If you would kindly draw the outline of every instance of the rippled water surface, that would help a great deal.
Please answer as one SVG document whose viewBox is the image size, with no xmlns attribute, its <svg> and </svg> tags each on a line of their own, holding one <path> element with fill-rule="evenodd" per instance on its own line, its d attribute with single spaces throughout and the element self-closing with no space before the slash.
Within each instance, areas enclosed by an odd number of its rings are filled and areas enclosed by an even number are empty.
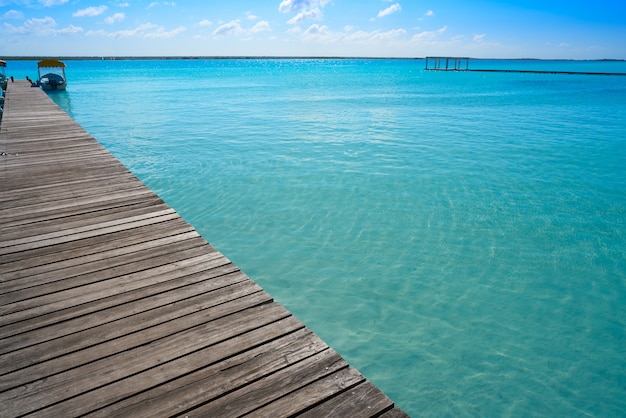
<svg viewBox="0 0 626 418">
<path fill-rule="evenodd" d="M 155 61 L 68 61 L 69 90 L 52 97 L 220 250 L 413 416 L 576 416 L 616 417 L 626 413 L 626 77 L 503 73 L 425 72 L 422 60 L 163 60 Z M 625 71 L 624 62 L 499 62 L 495 66 L 584 71 Z M 35 62 L 9 62 L 8 73 L 34 76 Z"/>
</svg>

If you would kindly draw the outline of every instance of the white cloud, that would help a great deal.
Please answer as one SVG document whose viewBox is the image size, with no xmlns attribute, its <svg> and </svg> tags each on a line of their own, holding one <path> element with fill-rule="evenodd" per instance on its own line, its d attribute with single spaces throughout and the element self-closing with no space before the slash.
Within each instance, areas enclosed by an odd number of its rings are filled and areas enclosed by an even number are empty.
<svg viewBox="0 0 626 418">
<path fill-rule="evenodd" d="M 353 32 L 353 28 L 349 26 L 345 27 L 343 32 L 334 32 L 324 25 L 313 24 L 307 30 L 302 33 L 302 40 L 310 42 L 353 44 L 363 46 L 386 45 L 399 40 L 407 36 L 407 30 L 400 28 L 387 31 L 371 31 L 373 32 L 359 31 Z"/>
<path fill-rule="evenodd" d="M 107 32 L 102 30 L 94 31 L 90 31 L 85 34 L 88 36 L 104 36 L 116 39 L 136 37 L 144 37 L 150 31 L 154 29 L 159 29 L 156 25 L 149 23 L 145 23 L 133 29 L 116 31 L 114 32 Z"/>
<path fill-rule="evenodd" d="M 159 2 L 153 1 L 155 2 L 151 2 L 146 8 L 146 10 L 149 10 L 154 7 L 160 5 L 175 7 L 176 7 L 176 3 L 174 2 L 166 2 L 168 1 Z"/>
<path fill-rule="evenodd" d="M 83 28 L 81 27 L 77 27 L 73 25 L 69 25 L 69 26 L 63 29 L 58 30 L 54 33 L 61 35 L 71 35 L 78 34 L 83 32 Z"/>
<path fill-rule="evenodd" d="M 107 6 L 102 5 L 95 7 L 95 6 L 82 9 L 77 11 L 72 14 L 73 17 L 94 17 L 100 15 L 106 11 L 108 9 Z"/>
<path fill-rule="evenodd" d="M 125 18 L 125 14 L 123 13 L 116 13 L 106 18 L 105 19 L 105 23 L 110 24 L 123 21 Z"/>
<path fill-rule="evenodd" d="M 50 36 L 53 35 L 70 35 L 80 33 L 84 30 L 80 27 L 78 27 L 71 25 L 62 29 L 56 29 L 57 23 L 52 17 L 47 16 L 47 17 L 41 19 L 33 18 L 25 21 L 23 25 L 18 27 L 5 23 L 4 28 L 8 33 L 24 35 Z"/>
<path fill-rule="evenodd" d="M 434 14 L 435 14 L 433 10 L 428 10 L 425 14 L 424 16 L 431 17 L 429 16 L 434 16 Z"/>
<path fill-rule="evenodd" d="M 202 20 L 203 21 L 198 22 L 198 26 L 205 27 L 211 26 L 214 23 L 206 19 Z"/>
<path fill-rule="evenodd" d="M 53 28 L 57 25 L 54 19 L 50 17 L 46 17 L 42 19 L 33 18 L 26 21 L 23 26 L 18 29 L 19 33 L 29 34 L 44 35 L 52 34 L 55 29 Z"/>
<path fill-rule="evenodd" d="M 140 25 L 133 29 L 110 32 L 102 30 L 86 32 L 86 36 L 102 36 L 117 39 L 134 38 L 132 37 L 150 39 L 165 39 L 174 37 L 187 30 L 184 26 L 180 26 L 175 29 L 168 31 L 164 28 L 151 23 L 147 23 Z"/>
<path fill-rule="evenodd" d="M 170 31 L 166 31 L 165 29 L 161 27 L 154 31 L 146 34 L 143 36 L 148 39 L 165 39 L 172 38 L 187 30 L 184 26 L 179 26 L 179 27 Z"/>
<path fill-rule="evenodd" d="M 317 8 L 307 11 L 300 12 L 286 23 L 291 24 L 297 24 L 305 20 L 311 19 L 316 20 L 320 20 L 323 18 L 323 14 L 319 8 Z"/>
<path fill-rule="evenodd" d="M 297 12 L 309 9 L 323 7 L 331 1 L 329 0 L 282 0 L 279 6 L 279 11 L 283 13 Z"/>
<path fill-rule="evenodd" d="M 24 16 L 22 12 L 15 10 L 10 10 L 5 13 L 2 16 L 3 19 L 23 19 Z"/>
<path fill-rule="evenodd" d="M 250 20 L 257 20 L 258 17 L 250 12 L 245 13 L 247 14 L 247 19 Z"/>
<path fill-rule="evenodd" d="M 312 24 L 302 35 L 303 39 L 309 41 L 329 41 L 333 40 L 338 37 L 332 33 L 327 26 L 323 25 L 321 26 L 317 24 Z"/>
<path fill-rule="evenodd" d="M 386 31 L 374 31 L 372 32 L 358 31 L 352 34 L 350 34 L 344 38 L 348 41 L 356 43 L 384 43 L 400 38 L 407 36 L 407 31 L 403 28 Z"/>
<path fill-rule="evenodd" d="M 486 34 L 476 34 L 473 36 L 473 40 L 476 42 L 482 42 L 483 40 L 486 36 Z"/>
<path fill-rule="evenodd" d="M 420 33 L 413 36 L 413 41 L 422 42 L 432 41 L 447 30 L 447 26 L 446 26 L 434 31 L 425 31 Z"/>
<path fill-rule="evenodd" d="M 227 23 L 223 24 L 216 28 L 212 35 L 215 37 L 238 36 L 246 36 L 254 34 L 268 31 L 272 30 L 269 21 L 261 21 L 257 23 L 250 29 L 246 29 L 241 26 L 241 21 L 237 19 Z"/>
<path fill-rule="evenodd" d="M 249 30 L 249 33 L 253 34 L 254 33 L 258 33 L 267 31 L 271 31 L 271 27 L 268 21 L 260 21 L 253 27 Z"/>
<path fill-rule="evenodd" d="M 221 25 L 213 31 L 213 36 L 224 36 L 237 35 L 243 33 L 244 31 L 240 24 L 240 20 L 235 20 Z"/>
<path fill-rule="evenodd" d="M 397 3 L 385 9 L 380 11 L 377 16 L 379 18 L 387 16 L 393 13 L 401 11 L 401 7 L 399 3 Z"/>
<path fill-rule="evenodd" d="M 38 0 L 39 3 L 45 7 L 52 7 L 64 4 L 68 2 L 70 0 Z"/>
</svg>

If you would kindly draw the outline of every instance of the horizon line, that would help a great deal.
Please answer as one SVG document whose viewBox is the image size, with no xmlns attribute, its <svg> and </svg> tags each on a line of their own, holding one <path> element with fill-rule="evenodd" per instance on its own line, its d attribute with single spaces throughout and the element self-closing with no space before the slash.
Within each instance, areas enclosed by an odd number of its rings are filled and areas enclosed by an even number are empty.
<svg viewBox="0 0 626 418">
<path fill-rule="evenodd" d="M 292 59 L 326 59 L 347 60 L 351 59 L 362 60 L 424 60 L 431 57 L 427 56 L 421 57 L 396 57 L 392 56 L 386 57 L 354 56 L 291 56 L 287 55 L 283 56 L 261 55 L 257 56 L 251 55 L 235 55 L 231 56 L 223 55 L 214 56 L 210 55 L 205 56 L 201 55 L 183 55 L 177 56 L 173 55 L 161 56 L 124 55 L 118 56 L 99 55 L 85 56 L 80 55 L 74 56 L 36 55 L 24 55 L 22 56 L 5 56 L 2 60 L 38 60 L 51 58 L 69 60 L 174 60 L 225 59 Z M 626 59 L 605 58 L 589 59 L 547 58 L 532 58 L 528 57 L 510 58 L 488 58 L 466 57 L 450 56 L 445 58 L 457 59 L 460 58 L 474 60 L 499 60 L 503 61 L 507 60 L 546 61 L 576 61 L 587 62 L 591 61 L 624 62 Z"/>
</svg>

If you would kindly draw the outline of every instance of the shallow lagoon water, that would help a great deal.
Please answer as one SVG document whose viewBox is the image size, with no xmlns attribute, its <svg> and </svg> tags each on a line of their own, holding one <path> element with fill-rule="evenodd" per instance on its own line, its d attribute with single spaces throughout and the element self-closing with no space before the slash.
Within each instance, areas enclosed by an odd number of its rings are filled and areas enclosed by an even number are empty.
<svg viewBox="0 0 626 418">
<path fill-rule="evenodd" d="M 213 244 L 413 416 L 622 416 L 626 411 L 626 77 L 503 73 L 425 72 L 423 60 L 158 60 L 154 61 L 68 61 L 68 92 L 51 95 L 60 105 Z M 624 71 L 624 62 L 569 62 L 497 61 L 493 65 L 560 70 Z M 34 76 L 35 63 L 11 61 L 6 72 Z"/>
</svg>

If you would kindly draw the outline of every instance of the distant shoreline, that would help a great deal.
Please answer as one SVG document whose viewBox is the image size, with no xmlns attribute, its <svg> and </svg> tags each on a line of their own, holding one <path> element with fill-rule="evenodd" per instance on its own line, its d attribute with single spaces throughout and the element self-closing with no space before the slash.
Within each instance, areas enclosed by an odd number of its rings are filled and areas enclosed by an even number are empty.
<svg viewBox="0 0 626 418">
<path fill-rule="evenodd" d="M 257 59 L 294 60 L 298 59 L 305 60 L 407 60 L 425 60 L 427 57 L 365 57 L 319 56 L 6 56 L 1 59 L 6 60 L 22 61 L 31 60 L 39 61 L 38 60 L 51 58 L 63 60 L 169 60 L 252 60 Z M 550 59 L 528 58 L 476 58 L 468 57 L 472 60 L 511 61 L 555 61 L 578 62 L 624 62 L 626 59 Z"/>
</svg>

